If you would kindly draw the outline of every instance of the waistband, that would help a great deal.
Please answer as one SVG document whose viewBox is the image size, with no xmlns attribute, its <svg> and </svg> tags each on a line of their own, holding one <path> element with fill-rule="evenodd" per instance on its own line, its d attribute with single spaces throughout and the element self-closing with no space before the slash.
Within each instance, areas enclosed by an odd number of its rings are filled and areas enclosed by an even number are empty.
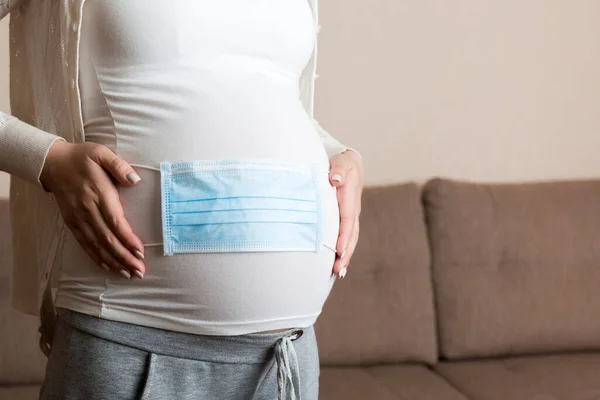
<svg viewBox="0 0 600 400">
<path fill-rule="evenodd" d="M 249 334 L 234 336 L 220 336 L 200 335 L 166 330 L 104 319 L 60 307 L 57 307 L 57 318 L 77 329 L 97 337 L 144 351 L 169 356 L 210 362 L 223 363 L 255 364 L 264 363 L 270 361 L 274 355 L 274 346 L 279 339 L 286 337 L 301 339 L 298 344 L 314 335 L 313 327 L 302 329 L 289 329 L 285 331 L 274 333 Z"/>
<path fill-rule="evenodd" d="M 57 306 L 57 320 L 93 336 L 151 353 L 174 357 L 219 363 L 248 364 L 262 364 L 275 360 L 277 367 L 278 399 L 301 400 L 299 366 L 293 342 L 298 341 L 299 346 L 305 341 L 314 341 L 314 328 L 292 329 L 274 333 L 249 334 L 236 336 L 217 336 L 199 335 L 165 330 L 122 322 L 103 319 L 63 308 Z"/>
</svg>

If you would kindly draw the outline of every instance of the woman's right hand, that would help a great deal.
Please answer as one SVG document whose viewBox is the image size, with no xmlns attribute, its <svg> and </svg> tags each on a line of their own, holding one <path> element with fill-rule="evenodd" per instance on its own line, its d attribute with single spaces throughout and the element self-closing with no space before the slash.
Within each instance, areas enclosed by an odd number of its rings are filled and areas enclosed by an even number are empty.
<svg viewBox="0 0 600 400">
<path fill-rule="evenodd" d="M 146 271 L 143 261 L 144 246 L 142 242 L 134 233 L 125 216 L 116 186 L 111 177 L 120 184 L 133 185 L 140 181 L 140 177 L 130 165 L 116 155 L 108 148 L 100 144 L 88 142 L 78 144 L 57 140 L 50 147 L 40 178 L 42 185 L 53 194 L 66 224 L 85 251 L 97 264 L 108 271 L 113 270 L 128 278 L 134 275 L 141 279 Z"/>
</svg>

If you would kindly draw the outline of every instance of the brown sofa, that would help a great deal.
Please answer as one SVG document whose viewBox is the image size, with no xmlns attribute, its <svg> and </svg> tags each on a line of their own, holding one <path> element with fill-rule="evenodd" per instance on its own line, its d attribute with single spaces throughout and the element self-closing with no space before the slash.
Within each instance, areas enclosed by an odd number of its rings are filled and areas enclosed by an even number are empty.
<svg viewBox="0 0 600 400">
<path fill-rule="evenodd" d="M 433 400 L 600 400 L 600 181 L 555 182 L 518 184 L 480 184 L 434 179 L 421 188 L 415 184 L 367 188 L 364 194 L 360 241 L 347 277 L 336 284 L 317 324 L 321 362 L 321 399 Z M 6 201 L 0 201 L 0 385 L 0 399 L 34 399 L 42 377 L 44 358 L 37 349 L 36 319 L 12 311 L 8 305 L 10 255 Z"/>
</svg>

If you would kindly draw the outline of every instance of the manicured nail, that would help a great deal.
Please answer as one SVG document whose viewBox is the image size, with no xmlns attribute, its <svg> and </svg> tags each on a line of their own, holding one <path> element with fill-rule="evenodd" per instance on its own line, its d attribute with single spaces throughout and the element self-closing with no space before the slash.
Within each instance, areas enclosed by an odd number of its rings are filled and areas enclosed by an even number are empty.
<svg viewBox="0 0 600 400">
<path fill-rule="evenodd" d="M 334 174 L 331 178 L 331 180 L 338 182 L 341 182 L 342 180 L 342 178 L 340 174 Z"/>
<path fill-rule="evenodd" d="M 339 277 L 343 279 L 346 275 L 347 271 L 347 269 L 344 265 L 344 268 L 343 266 L 339 273 Z"/>
<path fill-rule="evenodd" d="M 135 270 L 134 273 L 139 279 L 143 279 L 143 275 L 144 276 L 139 270 Z"/>
<path fill-rule="evenodd" d="M 105 271 L 110 272 L 111 270 L 109 266 L 103 262 L 102 261 L 101 266 Z"/>
<path fill-rule="evenodd" d="M 126 177 L 133 185 L 141 180 L 141 178 L 138 174 L 134 172 L 130 172 Z"/>
<path fill-rule="evenodd" d="M 119 271 L 121 275 L 122 275 L 126 278 L 129 279 L 131 278 L 131 274 L 127 271 L 122 269 L 122 270 Z"/>
<path fill-rule="evenodd" d="M 144 255 L 139 250 L 135 250 L 134 253 L 140 260 L 143 260 L 144 259 Z"/>
<path fill-rule="evenodd" d="M 343 258 L 346 252 L 347 246 L 345 246 L 340 256 L 338 257 Z"/>
</svg>

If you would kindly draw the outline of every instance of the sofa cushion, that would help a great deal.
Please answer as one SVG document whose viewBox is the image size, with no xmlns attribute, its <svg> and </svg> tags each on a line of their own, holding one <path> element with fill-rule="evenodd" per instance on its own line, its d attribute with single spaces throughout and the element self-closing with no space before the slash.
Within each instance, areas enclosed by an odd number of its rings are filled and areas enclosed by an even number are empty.
<svg viewBox="0 0 600 400">
<path fill-rule="evenodd" d="M 405 365 L 401 366 L 391 366 L 348 368 L 321 368 L 319 400 L 363 400 L 367 399 L 386 400 L 468 400 L 463 395 L 452 387 L 442 378 L 423 366 L 415 366 Z"/>
<path fill-rule="evenodd" d="M 432 253 L 433 275 L 439 324 L 440 351 L 443 356 L 452 359 L 471 357 L 596 349 L 600 349 L 600 190 L 600 181 L 582 181 L 514 184 L 480 184 L 438 179 L 426 183 L 424 196 Z"/>
<path fill-rule="evenodd" d="M 40 383 L 43 378 L 46 358 L 38 347 L 38 318 L 18 312 L 10 306 L 12 274 L 11 239 L 8 200 L 0 198 L 0 341 L 0 384 L 33 383 Z"/>
<path fill-rule="evenodd" d="M 588 353 L 586 354 L 576 354 L 510 358 L 500 360 L 478 361 L 470 361 L 443 363 L 436 366 L 436 371 L 441 375 L 453 386 L 467 395 L 470 399 L 479 400 L 589 400 L 600 399 L 600 353 Z"/>
<path fill-rule="evenodd" d="M 39 400 L 40 385 L 27 385 L 25 386 L 0 386 L 0 399 L 7 400 Z"/>
<path fill-rule="evenodd" d="M 11 400 L 38 400 L 40 397 L 40 385 L 25 385 L 23 386 L 0 386 L 0 399 Z"/>
<path fill-rule="evenodd" d="M 351 261 L 346 278 L 337 281 L 316 324 L 322 365 L 359 365 L 408 361 L 432 363 L 437 359 L 437 354 L 428 244 L 419 188 L 416 183 L 364 189 L 359 243 Z"/>
</svg>

